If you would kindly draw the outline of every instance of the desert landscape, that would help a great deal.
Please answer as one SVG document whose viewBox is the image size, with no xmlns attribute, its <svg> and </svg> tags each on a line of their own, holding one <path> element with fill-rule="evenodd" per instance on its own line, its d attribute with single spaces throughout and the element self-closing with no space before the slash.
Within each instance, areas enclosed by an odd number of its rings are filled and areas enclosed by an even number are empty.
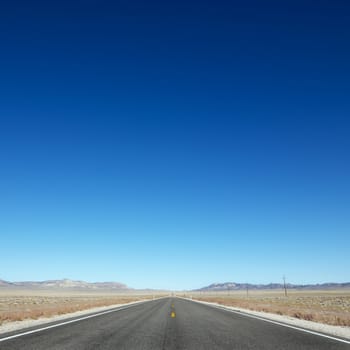
<svg viewBox="0 0 350 350">
<path fill-rule="evenodd" d="M 223 305 L 246 309 L 256 311 L 261 311 L 281 315 L 289 316 L 300 319 L 332 325 L 350 327 L 350 289 L 326 290 L 294 290 L 288 291 L 288 296 L 284 296 L 284 290 L 280 290 L 256 290 L 247 292 L 242 290 L 238 291 L 218 292 L 195 292 L 190 294 L 186 293 L 183 295 L 197 300 L 217 303 Z"/>
<path fill-rule="evenodd" d="M 78 311 L 86 310 L 98 307 L 109 306 L 123 304 L 142 300 L 151 299 L 153 295 L 114 295 L 91 293 L 87 294 L 76 292 L 56 293 L 52 291 L 43 291 L 39 293 L 31 291 L 14 291 L 8 292 L 0 291 L 0 328 L 3 323 L 23 320 L 44 318 L 71 313 Z"/>
<path fill-rule="evenodd" d="M 90 283 L 82 281 L 74 281 L 66 279 L 37 282 L 22 282 L 12 283 L 3 281 L 0 290 L 0 326 L 6 323 L 25 320 L 34 320 L 73 313 L 79 311 L 87 310 L 100 307 L 106 307 L 156 298 L 170 294 L 166 291 L 152 290 L 134 290 L 119 282 Z M 222 305 L 292 317 L 298 319 L 312 321 L 330 325 L 350 327 L 350 290 L 349 286 L 335 288 L 334 285 L 321 287 L 317 290 L 313 285 L 297 289 L 294 285 L 288 291 L 286 296 L 284 289 L 275 284 L 271 289 L 260 289 L 266 286 L 249 285 L 250 289 L 241 284 L 227 283 L 205 287 L 200 290 L 179 292 L 175 293 L 176 295 L 201 301 L 217 303 Z"/>
<path fill-rule="evenodd" d="M 68 314 L 76 312 L 95 308 L 111 306 L 152 299 L 165 294 L 160 291 L 136 290 L 131 289 L 124 285 L 116 282 L 96 283 L 90 283 L 82 281 L 75 281 L 67 279 L 58 280 L 35 282 L 9 282 L 0 280 L 0 327 L 6 323 L 27 320 L 34 320 Z"/>
</svg>

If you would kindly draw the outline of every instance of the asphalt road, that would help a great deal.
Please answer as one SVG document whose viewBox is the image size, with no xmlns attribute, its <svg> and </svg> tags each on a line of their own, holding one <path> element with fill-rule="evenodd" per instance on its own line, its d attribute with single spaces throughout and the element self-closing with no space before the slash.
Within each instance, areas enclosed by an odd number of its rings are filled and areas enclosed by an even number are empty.
<svg viewBox="0 0 350 350">
<path fill-rule="evenodd" d="M 27 350 L 70 349 L 78 350 L 97 349 L 125 349 L 129 350 L 138 349 L 150 350 L 177 349 L 211 350 L 218 349 L 265 349 L 269 350 L 276 349 L 296 349 L 333 350 L 350 349 L 350 345 L 345 343 L 274 324 L 190 301 L 176 298 L 164 298 L 132 306 L 128 308 L 91 318 L 2 341 L 1 340 L 11 334 L 0 336 L 0 350 L 23 349 Z M 11 335 L 25 332 L 23 330 Z"/>
</svg>

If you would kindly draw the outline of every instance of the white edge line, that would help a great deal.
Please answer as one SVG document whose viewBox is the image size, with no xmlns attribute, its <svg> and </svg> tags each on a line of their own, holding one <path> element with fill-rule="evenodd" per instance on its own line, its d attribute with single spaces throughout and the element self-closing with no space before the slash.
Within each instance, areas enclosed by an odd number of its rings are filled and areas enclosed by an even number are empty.
<svg viewBox="0 0 350 350">
<path fill-rule="evenodd" d="M 149 302 L 154 300 L 145 300 L 147 301 L 135 302 L 130 305 L 127 305 L 118 307 L 114 307 L 113 309 L 101 312 L 71 320 L 44 327 L 20 333 L 10 336 L 4 338 L 0 338 L 0 342 L 1 342 L 19 337 L 39 332 L 53 328 L 54 328 L 68 324 L 77 322 L 83 320 L 99 316 L 110 313 L 119 311 L 138 305 Z M 158 299 L 153 299 L 156 300 Z"/>
<path fill-rule="evenodd" d="M 274 324 L 301 331 L 307 333 L 311 334 L 316 335 L 340 342 L 347 344 L 350 344 L 350 341 L 343 339 L 331 336 L 321 333 L 314 331 L 309 330 L 295 326 L 289 325 L 285 323 L 280 322 L 271 320 L 261 317 L 253 315 L 247 313 L 226 308 L 225 306 L 215 305 L 209 303 L 203 302 L 196 300 L 184 298 L 184 299 L 195 302 L 210 306 L 215 308 L 224 310 L 230 312 L 234 313 L 248 317 L 253 318 Z"/>
</svg>

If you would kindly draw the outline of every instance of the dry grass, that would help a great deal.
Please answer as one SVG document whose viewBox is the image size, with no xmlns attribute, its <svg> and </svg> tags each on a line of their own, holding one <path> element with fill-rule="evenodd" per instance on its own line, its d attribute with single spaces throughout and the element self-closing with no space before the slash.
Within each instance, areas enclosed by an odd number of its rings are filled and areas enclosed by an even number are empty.
<svg viewBox="0 0 350 350">
<path fill-rule="evenodd" d="M 40 295 L 24 295 L 19 293 L 19 295 L 0 295 L 0 325 L 6 322 L 17 321 L 28 319 L 37 319 L 43 317 L 49 317 L 88 309 L 103 306 L 126 303 L 149 298 L 152 296 L 140 295 L 119 295 L 115 296 L 111 295 L 53 295 L 51 293 Z"/>
<path fill-rule="evenodd" d="M 345 291 L 335 291 L 327 292 L 321 291 L 303 292 L 291 291 L 287 297 L 282 296 L 282 292 L 278 293 L 269 291 L 263 292 L 252 292 L 248 297 L 242 293 L 217 293 L 216 295 L 204 293 L 200 295 L 193 295 L 193 298 L 204 301 L 213 302 L 224 305 L 242 308 L 256 311 L 260 311 L 282 315 L 285 315 L 297 318 L 331 325 L 344 326 L 350 327 L 350 290 Z"/>
</svg>

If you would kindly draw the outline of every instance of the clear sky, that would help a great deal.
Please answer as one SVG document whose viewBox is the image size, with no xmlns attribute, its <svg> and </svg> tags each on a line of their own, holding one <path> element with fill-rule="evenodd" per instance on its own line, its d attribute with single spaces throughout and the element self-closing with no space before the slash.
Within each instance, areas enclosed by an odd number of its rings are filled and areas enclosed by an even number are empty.
<svg viewBox="0 0 350 350">
<path fill-rule="evenodd" d="M 67 278 L 91 281 L 119 281 L 136 288 L 198 288 L 213 282 L 233 281 L 259 283 L 280 282 L 284 274 L 291 283 L 339 282 L 350 281 L 350 23 L 350 4 L 346 1 L 158 1 L 11 1 L 1 5 L 0 22 L 0 278 L 13 281 Z"/>
</svg>

